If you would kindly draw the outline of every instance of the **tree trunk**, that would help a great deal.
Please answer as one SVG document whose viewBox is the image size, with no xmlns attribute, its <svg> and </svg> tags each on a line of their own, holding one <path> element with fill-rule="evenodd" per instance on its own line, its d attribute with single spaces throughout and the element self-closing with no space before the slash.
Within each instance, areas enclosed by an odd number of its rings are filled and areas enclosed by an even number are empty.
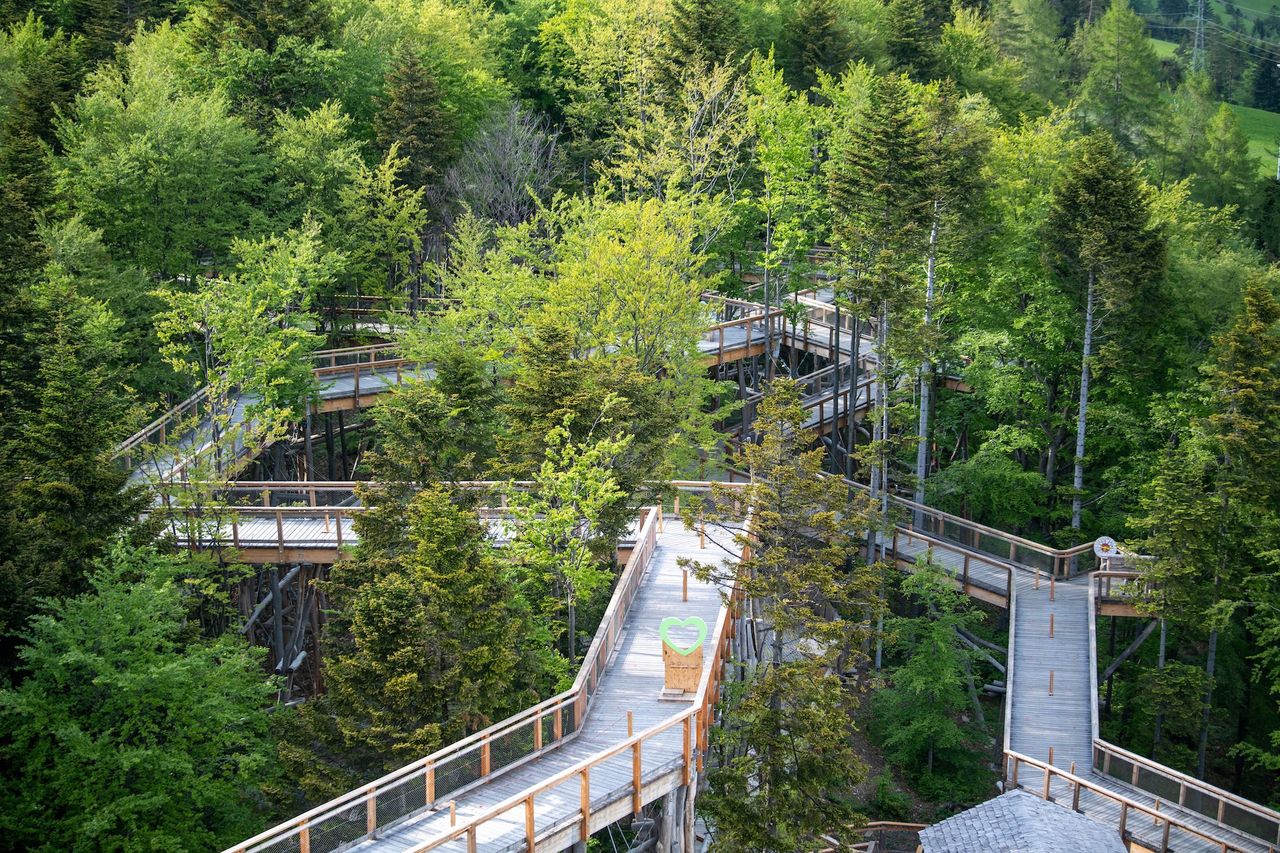
<svg viewBox="0 0 1280 853">
<path fill-rule="evenodd" d="M 928 461 L 928 437 L 932 383 L 933 364 L 926 353 L 919 372 L 920 394 L 920 407 L 918 423 L 918 442 L 916 450 L 916 485 L 914 495 L 915 502 L 923 505 L 925 498 L 925 483 Z M 929 239 L 926 269 L 926 289 L 924 321 L 926 336 L 932 323 L 933 307 L 935 295 L 935 275 L 939 225 L 939 205 L 935 200 L 933 220 Z M 923 514 L 917 510 L 915 521 L 917 527 L 923 526 Z"/>
<path fill-rule="evenodd" d="M 889 326 L 889 313 L 887 301 L 882 304 L 879 333 L 880 349 L 879 361 L 880 381 L 879 401 L 880 405 L 880 425 L 881 443 L 878 456 L 878 463 L 881 469 L 880 480 L 881 491 L 880 500 L 882 521 L 888 521 L 890 484 L 889 471 L 889 455 L 887 446 L 889 431 L 888 381 L 889 355 L 887 347 Z M 881 560 L 886 557 L 886 537 L 881 536 L 880 554 Z"/>
<path fill-rule="evenodd" d="M 833 465 L 833 470 L 837 473 L 843 469 L 840 454 L 840 440 L 838 418 L 839 401 L 840 365 L 841 314 L 838 298 L 833 296 L 835 303 L 832 359 L 833 369 L 833 396 L 831 408 L 831 414 L 832 420 L 830 429 L 831 441 L 831 457 Z"/>
<path fill-rule="evenodd" d="M 1167 626 L 1163 617 L 1160 623 L 1160 635 L 1158 657 L 1158 670 L 1163 670 L 1165 666 L 1166 654 Z M 1153 760 L 1157 758 L 1157 752 L 1162 739 L 1163 713 L 1157 713 L 1155 717 L 1152 756 Z"/>
<path fill-rule="evenodd" d="M 1203 701 L 1204 705 L 1199 739 L 1197 765 L 1197 777 L 1201 779 L 1205 778 L 1208 735 L 1214 688 L 1214 676 L 1218 636 L 1218 631 L 1214 628 L 1210 633 L 1206 664 L 1207 686 Z"/>
<path fill-rule="evenodd" d="M 1088 278 L 1082 363 L 1079 396 L 1073 480 L 1072 515 L 1071 528 L 1078 530 L 1081 526 L 1081 519 L 1084 461 L 1088 400 L 1094 319 L 1095 287 L 1095 274 L 1091 271 Z"/>
<path fill-rule="evenodd" d="M 568 656 L 572 667 L 576 667 L 577 663 L 576 652 L 576 607 L 573 599 L 572 597 L 567 599 L 568 645 Z"/>
<path fill-rule="evenodd" d="M 854 474 L 853 451 L 855 444 L 855 424 L 853 416 L 853 408 L 859 404 L 857 388 L 860 377 L 860 349 L 861 337 L 860 332 L 861 318 L 855 314 L 851 314 L 852 326 L 851 338 L 850 385 L 850 395 L 847 399 L 846 436 L 845 447 L 846 453 L 844 475 L 851 480 Z"/>
</svg>

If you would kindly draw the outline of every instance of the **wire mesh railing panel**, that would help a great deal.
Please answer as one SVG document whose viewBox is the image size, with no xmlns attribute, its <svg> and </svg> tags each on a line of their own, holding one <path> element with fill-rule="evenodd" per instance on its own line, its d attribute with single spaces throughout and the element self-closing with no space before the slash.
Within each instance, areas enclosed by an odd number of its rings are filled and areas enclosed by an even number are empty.
<svg viewBox="0 0 1280 853">
<path fill-rule="evenodd" d="M 435 775 L 435 795 L 437 801 L 442 801 L 461 788 L 477 781 L 481 778 L 481 753 L 479 749 L 475 749 L 436 767 Z"/>
<path fill-rule="evenodd" d="M 1137 781 L 1135 785 L 1138 789 L 1170 802 L 1178 802 L 1181 786 L 1177 781 L 1168 776 L 1139 765 Z"/>
<path fill-rule="evenodd" d="M 426 798 L 425 773 L 417 773 L 404 783 L 377 793 L 375 798 L 377 826 L 386 826 L 423 809 L 428 805 Z"/>
<path fill-rule="evenodd" d="M 542 729 L 542 743 L 547 746 L 555 741 L 555 714 L 560 713 L 557 711 L 552 714 L 542 716 L 539 723 Z"/>
<path fill-rule="evenodd" d="M 301 847 L 299 836 L 293 835 L 288 837 L 276 840 L 261 846 L 252 848 L 253 853 L 300 853 Z"/>
<path fill-rule="evenodd" d="M 360 803 L 328 817 L 313 823 L 309 826 L 309 848 L 312 853 L 331 853 L 364 837 L 368 830 L 367 809 L 364 803 Z"/>
<path fill-rule="evenodd" d="M 1242 807 L 1229 800 L 1224 803 L 1222 814 L 1222 822 L 1228 826 L 1232 827 L 1271 844 L 1280 843 L 1280 826 L 1275 819 L 1252 811 Z"/>
<path fill-rule="evenodd" d="M 534 749 L 533 722 L 526 724 L 490 739 L 490 771 L 496 772 L 532 754 Z"/>
</svg>

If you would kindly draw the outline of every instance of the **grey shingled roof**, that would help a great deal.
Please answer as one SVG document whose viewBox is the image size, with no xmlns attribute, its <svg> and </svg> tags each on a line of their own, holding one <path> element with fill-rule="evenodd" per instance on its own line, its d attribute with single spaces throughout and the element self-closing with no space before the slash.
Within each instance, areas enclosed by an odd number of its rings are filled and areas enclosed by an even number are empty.
<svg viewBox="0 0 1280 853">
<path fill-rule="evenodd" d="M 1105 826 L 1063 806 L 1048 802 L 1024 790 L 1014 790 L 947 819 L 919 832 L 924 853 L 1125 853 L 1126 849 L 1116 829 Z"/>
</svg>

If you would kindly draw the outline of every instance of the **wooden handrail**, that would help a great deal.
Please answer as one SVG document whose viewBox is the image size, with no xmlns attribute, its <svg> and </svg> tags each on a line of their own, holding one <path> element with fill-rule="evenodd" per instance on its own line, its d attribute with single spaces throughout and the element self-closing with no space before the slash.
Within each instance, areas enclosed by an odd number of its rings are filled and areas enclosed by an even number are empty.
<svg viewBox="0 0 1280 853">
<path fill-rule="evenodd" d="M 1084 790 L 1121 805 L 1120 836 L 1125 839 L 1127 813 L 1136 812 L 1151 817 L 1154 826 L 1162 822 L 1168 827 L 1176 827 L 1181 831 L 1207 842 L 1225 853 L 1251 853 L 1247 849 L 1208 834 L 1169 812 L 1148 806 L 1074 774 L 1014 751 L 1005 750 L 1004 759 L 1006 778 L 1012 778 L 1012 787 L 1021 787 L 1018 782 L 1018 771 L 1022 764 L 1040 771 L 1045 778 L 1042 790 L 1036 793 L 1048 800 L 1053 777 L 1057 777 L 1073 788 L 1073 810 L 1078 810 L 1079 793 Z M 1009 761 L 1013 762 L 1012 774 L 1009 773 Z"/>
<path fill-rule="evenodd" d="M 1095 736 L 1093 740 L 1095 770 L 1100 766 L 1104 767 L 1103 774 L 1123 781 L 1140 790 L 1145 790 L 1133 780 L 1133 773 L 1128 779 L 1110 774 L 1111 757 L 1117 757 L 1133 765 L 1179 785 L 1179 805 L 1184 807 L 1187 791 L 1193 791 L 1200 795 L 1219 802 L 1229 804 L 1238 809 L 1273 825 L 1276 833 L 1264 843 L 1280 845 L 1280 812 L 1256 803 L 1220 788 L 1105 741 Z M 1222 808 L 1217 818 L 1196 811 L 1207 819 L 1214 820 L 1227 828 L 1253 835 L 1247 830 L 1232 825 L 1223 820 Z M 1098 761 L 1100 755 L 1104 760 Z"/>
<path fill-rule="evenodd" d="M 580 710 L 597 661 L 607 657 L 617 636 L 613 621 L 623 621 L 646 565 L 656 546 L 657 509 L 647 508 L 641 522 L 636 545 L 628 559 L 600 627 L 570 689 L 507 718 L 363 786 L 331 800 L 228 849 L 225 853 L 239 853 L 297 835 L 318 822 L 364 804 L 372 794 L 413 781 L 419 773 L 429 770 L 437 779 L 445 765 L 485 747 L 490 741 L 522 730 L 531 724 L 541 726 L 543 718 L 569 710 Z M 554 743 L 497 769 L 506 769 L 531 758 L 542 751 L 561 745 L 576 735 L 582 719 L 575 715 L 573 730 L 553 739 Z"/>
</svg>

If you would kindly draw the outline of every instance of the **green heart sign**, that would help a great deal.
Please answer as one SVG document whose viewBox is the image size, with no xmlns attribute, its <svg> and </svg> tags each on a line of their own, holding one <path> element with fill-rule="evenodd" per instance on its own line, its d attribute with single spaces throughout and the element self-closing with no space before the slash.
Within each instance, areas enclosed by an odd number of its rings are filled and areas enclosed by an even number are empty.
<svg viewBox="0 0 1280 853">
<path fill-rule="evenodd" d="M 707 635 L 707 624 L 702 618 L 694 616 L 683 619 L 676 617 L 667 617 L 662 620 L 659 630 L 661 641 L 675 652 L 683 656 L 687 656 L 700 649 Z M 693 628 L 697 633 L 697 639 L 687 647 L 682 647 L 673 642 L 669 635 L 673 628 Z"/>
</svg>

